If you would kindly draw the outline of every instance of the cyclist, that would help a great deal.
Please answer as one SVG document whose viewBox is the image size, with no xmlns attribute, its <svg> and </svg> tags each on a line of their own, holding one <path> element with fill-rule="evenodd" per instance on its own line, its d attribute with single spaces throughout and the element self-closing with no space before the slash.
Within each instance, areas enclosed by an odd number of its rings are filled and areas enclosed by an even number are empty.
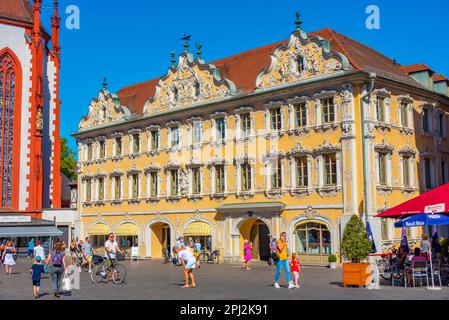
<svg viewBox="0 0 449 320">
<path fill-rule="evenodd" d="M 123 254 L 122 250 L 121 250 L 116 241 L 114 233 L 109 233 L 108 235 L 108 239 L 105 243 L 104 248 L 105 246 L 105 256 L 107 260 L 106 262 L 106 266 L 107 268 L 111 266 L 113 260 L 117 259 L 116 258 L 117 251 L 121 254 Z"/>
</svg>

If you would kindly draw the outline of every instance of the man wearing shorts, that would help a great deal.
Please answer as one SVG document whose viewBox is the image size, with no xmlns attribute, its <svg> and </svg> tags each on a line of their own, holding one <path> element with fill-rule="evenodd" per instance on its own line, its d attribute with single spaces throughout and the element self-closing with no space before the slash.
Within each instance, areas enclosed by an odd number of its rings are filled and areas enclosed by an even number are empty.
<svg viewBox="0 0 449 320">
<path fill-rule="evenodd" d="M 178 257 L 181 261 L 185 268 L 184 272 L 185 278 L 185 283 L 184 288 L 188 288 L 190 287 L 194 288 L 196 287 L 195 278 L 193 274 L 193 270 L 194 268 L 195 270 L 197 261 L 193 252 L 194 251 L 190 249 L 185 247 L 181 247 L 178 251 Z M 191 286 L 189 286 L 189 276 L 191 280 Z"/>
<path fill-rule="evenodd" d="M 83 242 L 82 250 L 87 261 L 89 266 L 89 273 L 91 273 L 92 261 L 93 254 L 92 250 L 92 246 L 90 242 L 90 237 L 87 237 L 84 243 Z"/>
</svg>

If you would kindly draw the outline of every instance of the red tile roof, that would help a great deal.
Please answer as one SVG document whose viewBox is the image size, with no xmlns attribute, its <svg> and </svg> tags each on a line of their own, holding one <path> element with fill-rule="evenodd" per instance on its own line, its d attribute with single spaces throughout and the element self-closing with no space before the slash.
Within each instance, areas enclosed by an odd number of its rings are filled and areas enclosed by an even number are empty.
<svg viewBox="0 0 449 320">
<path fill-rule="evenodd" d="M 408 74 L 416 72 L 425 71 L 427 70 L 431 72 L 431 73 L 435 73 L 435 71 L 431 69 L 431 68 L 424 64 L 412 64 L 414 65 L 402 66 L 401 65 L 401 70 L 406 73 Z"/>
<path fill-rule="evenodd" d="M 433 81 L 435 82 L 439 82 L 446 81 L 449 85 L 449 79 L 443 75 L 441 74 L 435 74 L 433 77 Z"/>
<path fill-rule="evenodd" d="M 330 49 L 337 51 L 345 55 L 354 69 L 353 71 L 361 70 L 368 72 L 376 72 L 378 75 L 383 76 L 407 83 L 416 86 L 420 86 L 420 84 L 408 76 L 398 63 L 374 50 L 354 40 L 331 29 L 327 28 L 310 33 L 309 36 L 319 36 L 329 41 Z M 211 64 L 215 65 L 221 72 L 222 77 L 227 78 L 235 83 L 240 95 L 246 94 L 252 91 L 256 88 L 256 80 L 261 71 L 270 65 L 271 60 L 270 56 L 280 44 L 288 43 L 288 39 L 278 42 L 243 52 L 230 57 L 211 62 Z M 120 99 L 122 105 L 127 106 L 132 113 L 143 114 L 143 106 L 148 99 L 154 96 L 155 88 L 161 78 L 156 78 L 151 80 L 126 87 L 119 90 L 117 94 Z"/>
<path fill-rule="evenodd" d="M 10 19 L 22 22 L 29 23 L 33 23 L 33 8 L 29 1 L 30 0 L 0 0 L 0 18 Z"/>
</svg>

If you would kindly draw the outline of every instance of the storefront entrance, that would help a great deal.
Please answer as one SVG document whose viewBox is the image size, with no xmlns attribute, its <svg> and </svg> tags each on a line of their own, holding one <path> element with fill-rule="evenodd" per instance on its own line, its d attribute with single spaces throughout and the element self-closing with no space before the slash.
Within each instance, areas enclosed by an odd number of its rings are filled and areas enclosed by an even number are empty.
<svg viewBox="0 0 449 320">
<path fill-rule="evenodd" d="M 151 237 L 150 243 L 151 247 L 151 258 L 159 258 L 163 257 L 162 252 L 163 248 L 170 250 L 171 242 L 171 233 L 170 226 L 166 223 L 158 222 L 151 225 L 150 230 L 151 228 L 151 233 L 150 237 Z"/>
<path fill-rule="evenodd" d="M 315 265 L 328 265 L 328 257 L 331 253 L 331 234 L 328 226 L 323 222 L 316 220 L 308 220 L 300 223 L 296 226 L 295 235 L 296 247 L 301 263 Z"/>
</svg>

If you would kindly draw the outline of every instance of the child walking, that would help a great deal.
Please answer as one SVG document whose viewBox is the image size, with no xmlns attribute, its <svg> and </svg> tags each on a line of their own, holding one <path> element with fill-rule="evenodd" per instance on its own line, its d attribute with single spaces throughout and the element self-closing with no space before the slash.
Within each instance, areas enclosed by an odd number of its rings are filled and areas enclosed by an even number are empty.
<svg viewBox="0 0 449 320">
<path fill-rule="evenodd" d="M 300 288 L 299 284 L 300 266 L 300 260 L 299 262 L 297 253 L 293 253 L 292 255 L 292 259 L 290 264 L 291 268 L 291 271 L 293 275 L 294 280 L 294 284 L 296 288 Z"/>
<path fill-rule="evenodd" d="M 30 270 L 30 272 L 32 276 L 33 289 L 33 293 L 35 298 L 40 298 L 40 290 L 41 274 L 44 273 L 44 267 L 41 263 L 41 258 L 40 256 L 36 256 L 35 261 Z"/>
</svg>

